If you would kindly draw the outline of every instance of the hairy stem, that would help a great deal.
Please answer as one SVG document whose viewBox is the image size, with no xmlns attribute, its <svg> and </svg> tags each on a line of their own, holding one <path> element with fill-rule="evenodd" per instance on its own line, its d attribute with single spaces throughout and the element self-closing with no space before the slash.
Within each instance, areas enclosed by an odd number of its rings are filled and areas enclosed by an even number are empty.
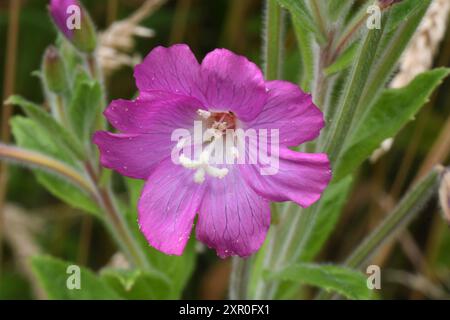
<svg viewBox="0 0 450 320">
<path fill-rule="evenodd" d="M 64 177 L 73 183 L 78 186 L 88 194 L 95 195 L 96 193 L 94 186 L 79 172 L 68 166 L 62 162 L 42 154 L 35 152 L 3 144 L 0 144 L 0 158 L 18 162 L 33 166 L 36 166 L 42 169 L 50 171 Z"/>
<path fill-rule="evenodd" d="M 283 45 L 283 13 L 281 7 L 278 5 L 276 0 L 267 0 L 265 21 L 266 25 L 264 40 L 265 40 L 264 47 L 265 75 L 267 80 L 272 80 L 280 78 L 281 66 L 281 49 Z"/>
<path fill-rule="evenodd" d="M 105 221 L 107 225 L 111 230 L 121 248 L 130 260 L 131 263 L 143 270 L 148 270 L 150 267 L 140 247 L 133 236 L 124 218 L 120 213 L 114 200 L 114 198 L 109 186 L 102 186 L 99 178 L 94 168 L 86 161 L 85 166 L 87 173 L 96 187 L 95 197 L 105 213 Z"/>
<path fill-rule="evenodd" d="M 346 260 L 343 264 L 348 267 L 357 269 L 361 268 L 368 259 L 372 256 L 385 244 L 389 242 L 413 220 L 420 212 L 423 207 L 437 191 L 440 174 L 443 170 L 442 166 L 437 166 L 425 177 L 414 186 L 404 197 L 397 206 L 381 223 L 353 252 Z M 316 297 L 319 299 L 329 299 L 333 294 L 322 292 Z"/>
</svg>

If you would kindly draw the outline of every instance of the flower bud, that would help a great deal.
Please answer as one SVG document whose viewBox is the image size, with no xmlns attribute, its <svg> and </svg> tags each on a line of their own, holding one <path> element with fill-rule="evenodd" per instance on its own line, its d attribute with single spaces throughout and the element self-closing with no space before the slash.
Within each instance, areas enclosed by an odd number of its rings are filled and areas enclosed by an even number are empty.
<svg viewBox="0 0 450 320">
<path fill-rule="evenodd" d="M 442 209 L 444 219 L 445 219 L 448 224 L 450 224 L 450 172 L 448 169 L 444 169 L 441 178 L 439 190 L 439 195 L 440 205 Z"/>
<path fill-rule="evenodd" d="M 56 47 L 52 46 L 49 46 L 46 51 L 44 55 L 42 70 L 43 68 L 43 76 L 48 89 L 52 92 L 56 93 L 60 93 L 65 91 L 68 87 L 66 72 L 65 68 L 64 63 Z"/>
<path fill-rule="evenodd" d="M 50 14 L 55 24 L 61 33 L 79 50 L 83 52 L 90 53 L 94 51 L 96 47 L 96 34 L 94 25 L 86 9 L 80 4 L 78 0 L 51 0 L 49 8 Z"/>
<path fill-rule="evenodd" d="M 379 0 L 379 3 L 380 7 L 385 8 L 386 8 L 394 4 L 403 1 L 401 0 Z"/>
</svg>

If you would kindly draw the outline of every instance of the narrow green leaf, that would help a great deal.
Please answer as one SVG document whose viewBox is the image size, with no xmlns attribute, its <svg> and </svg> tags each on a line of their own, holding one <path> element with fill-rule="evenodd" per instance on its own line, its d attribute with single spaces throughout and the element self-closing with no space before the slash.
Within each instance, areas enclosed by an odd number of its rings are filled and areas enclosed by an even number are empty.
<svg viewBox="0 0 450 320">
<path fill-rule="evenodd" d="M 92 272 L 84 268 L 80 267 L 80 289 L 73 288 L 69 290 L 67 283 L 72 283 L 70 277 L 76 277 L 76 272 L 67 268 L 73 264 L 48 256 L 36 256 L 32 258 L 32 265 L 33 271 L 41 285 L 50 299 L 73 300 L 83 299 L 84 300 L 94 300 L 117 299 L 121 298 L 111 287 Z"/>
<path fill-rule="evenodd" d="M 366 30 L 360 45 L 351 71 L 339 105 L 334 118 L 330 125 L 329 129 L 326 133 L 326 139 L 324 145 L 324 149 L 329 156 L 331 163 L 334 164 L 341 151 L 353 121 L 354 112 L 361 95 L 361 93 L 366 83 L 374 61 L 376 49 L 381 38 L 382 31 L 374 29 L 372 30 Z"/>
<path fill-rule="evenodd" d="M 144 180 L 128 178 L 125 178 L 125 182 L 127 187 L 129 199 L 129 206 L 131 211 L 136 211 L 138 200 L 140 196 L 145 183 L 145 181 Z"/>
<path fill-rule="evenodd" d="M 48 131 L 49 135 L 53 137 L 58 146 L 62 150 L 66 150 L 73 153 L 77 158 L 82 159 L 84 158 L 83 148 L 75 137 L 63 127 L 48 113 L 41 107 L 19 96 L 15 95 L 10 97 L 7 101 L 8 104 L 17 105 L 21 107 L 25 113 L 43 128 Z"/>
<path fill-rule="evenodd" d="M 283 7 L 287 9 L 292 15 L 293 19 L 297 21 L 313 34 L 319 43 L 324 43 L 326 40 L 326 35 L 322 34 L 319 28 L 315 23 L 312 15 L 308 6 L 304 0 L 278 0 L 278 3 Z"/>
<path fill-rule="evenodd" d="M 425 2 L 422 0 L 404 0 L 392 6 L 390 10 L 390 15 L 386 27 L 386 32 L 390 32 L 396 29 L 400 24 L 404 22 L 418 11 Z"/>
<path fill-rule="evenodd" d="M 377 60 L 372 69 L 367 83 L 362 92 L 361 97 L 356 108 L 354 118 L 356 127 L 363 117 L 365 113 L 369 112 L 385 87 L 396 67 L 401 56 L 417 29 L 423 17 L 426 12 L 431 0 L 421 0 L 421 4 L 415 13 L 411 14 L 406 21 L 402 22 L 395 30 L 390 33 L 384 32 L 376 54 Z"/>
<path fill-rule="evenodd" d="M 380 97 L 368 114 L 362 120 L 350 138 L 348 145 L 346 146 L 341 160 L 338 167 L 334 169 L 334 179 L 338 180 L 351 172 L 373 152 L 380 144 L 385 139 L 395 136 L 398 132 L 405 124 L 413 119 L 415 115 L 428 100 L 430 95 L 449 73 L 450 69 L 440 68 L 423 73 L 418 76 L 406 87 L 398 89 L 387 89 Z"/>
<path fill-rule="evenodd" d="M 367 279 L 362 273 L 343 267 L 331 265 L 321 265 L 304 263 L 289 266 L 277 272 L 267 272 L 267 278 L 272 280 L 293 281 L 318 287 L 328 291 L 333 291 L 351 299 L 361 299 L 366 300 L 371 298 L 371 292 L 367 285 Z"/>
<path fill-rule="evenodd" d="M 90 79 L 81 73 L 76 78 L 74 92 L 69 107 L 69 117 L 75 134 L 85 143 L 90 144 L 92 135 L 96 121 L 97 116 L 102 108 L 102 88 L 98 82 Z"/>
<path fill-rule="evenodd" d="M 74 159 L 68 154 L 61 151 L 58 146 L 46 130 L 37 124 L 33 119 L 25 118 L 21 116 L 16 116 L 11 121 L 12 131 L 18 146 L 26 149 L 40 152 L 55 158 L 64 162 L 71 166 L 78 171 L 78 166 Z M 95 215 L 99 215 L 101 211 L 96 204 L 87 193 L 81 190 L 72 183 L 65 180 L 62 176 L 58 176 L 36 168 L 32 168 L 39 183 L 45 187 L 51 194 L 74 207 Z"/>
<path fill-rule="evenodd" d="M 414 218 L 421 212 L 425 204 L 430 200 L 433 195 L 436 195 L 440 178 L 441 168 L 435 167 L 423 178 L 411 188 L 399 203 L 371 233 L 358 245 L 356 249 L 352 251 L 350 257 L 345 261 L 345 265 L 352 268 L 361 268 L 364 263 L 384 244 L 391 240 L 409 225 Z"/>
<path fill-rule="evenodd" d="M 354 61 L 354 59 L 358 49 L 358 42 L 354 42 L 353 44 L 346 48 L 346 50 L 337 58 L 335 62 L 323 70 L 327 76 L 330 76 L 339 72 L 346 69 L 351 66 Z"/>
<path fill-rule="evenodd" d="M 292 251 L 289 256 L 298 257 L 298 262 L 312 261 L 319 252 L 324 244 L 331 234 L 339 218 L 343 207 L 350 191 L 352 184 L 352 177 L 349 176 L 336 183 L 333 183 L 326 189 L 320 202 L 315 210 L 307 210 L 301 214 L 305 216 L 298 232 L 298 240 Z M 282 283 L 277 292 L 277 297 L 281 299 L 291 298 L 298 290 L 298 285 L 293 283 Z"/>
<path fill-rule="evenodd" d="M 326 4 L 327 12 L 328 16 L 334 21 L 339 19 L 344 20 L 346 15 L 355 2 L 354 0 L 347 0 L 341 1 L 337 0 L 325 0 Z"/>
<path fill-rule="evenodd" d="M 23 148 L 40 152 L 62 161 L 77 169 L 78 169 L 78 164 L 76 159 L 74 159 L 73 154 L 60 149 L 57 142 L 47 129 L 40 125 L 33 119 L 20 116 L 15 116 L 10 121 L 11 129 L 17 145 Z"/>
<path fill-rule="evenodd" d="M 292 17 L 292 21 L 293 25 L 301 58 L 302 65 L 301 74 L 300 85 L 305 92 L 311 92 L 311 88 L 312 82 L 314 78 L 314 67 L 315 65 L 313 47 L 313 42 L 311 34 L 302 24 L 299 20 Z"/>
<path fill-rule="evenodd" d="M 41 171 L 34 171 L 38 182 L 50 192 L 54 196 L 73 207 L 94 215 L 100 217 L 102 216 L 102 211 L 94 201 L 85 193 L 72 184 L 58 176 L 52 175 L 48 173 Z"/>
</svg>

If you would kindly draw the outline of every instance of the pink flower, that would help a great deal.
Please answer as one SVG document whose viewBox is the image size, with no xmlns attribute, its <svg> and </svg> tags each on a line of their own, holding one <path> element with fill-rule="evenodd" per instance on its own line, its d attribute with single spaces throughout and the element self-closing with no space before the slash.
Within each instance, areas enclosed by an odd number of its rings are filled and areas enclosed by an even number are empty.
<svg viewBox="0 0 450 320">
<path fill-rule="evenodd" d="M 264 241 L 270 222 L 270 201 L 294 201 L 303 207 L 308 207 L 319 199 L 332 177 L 327 155 L 295 152 L 288 148 L 316 138 L 324 124 L 322 113 L 312 102 L 311 96 L 302 92 L 298 86 L 284 81 L 265 81 L 259 68 L 252 62 L 225 49 L 217 49 L 209 53 L 200 65 L 187 45 L 175 45 L 168 48 L 156 47 L 135 70 L 135 76 L 140 95 L 135 101 L 114 100 L 107 109 L 105 115 L 111 124 L 123 133 L 96 132 L 93 142 L 99 146 L 102 165 L 115 170 L 125 176 L 147 180 L 138 204 L 139 222 L 141 230 L 151 245 L 166 254 L 182 255 L 197 213 L 196 238 L 215 249 L 221 258 L 234 255 L 246 257 L 258 250 Z M 172 141 L 171 136 L 175 129 L 184 128 L 193 133 L 194 121 L 201 121 L 206 130 L 213 130 L 213 141 L 229 134 L 225 129 L 279 130 L 279 164 L 277 173 L 272 175 L 261 175 L 261 163 L 245 164 L 217 164 L 210 157 L 210 140 L 202 140 L 204 151 L 197 157 L 180 156 L 179 163 L 174 163 L 170 154 L 174 148 L 180 147 L 180 142 Z M 235 153 L 236 147 L 227 148 L 226 153 Z M 250 147 L 246 145 L 244 152 L 248 158 Z"/>
<path fill-rule="evenodd" d="M 80 8 L 80 3 L 76 0 L 51 0 L 50 2 L 49 9 L 51 16 L 59 30 L 69 39 L 72 39 L 73 35 L 73 30 L 69 29 L 67 25 L 67 20 L 69 17 L 68 9 L 72 6 L 76 6 Z"/>
</svg>

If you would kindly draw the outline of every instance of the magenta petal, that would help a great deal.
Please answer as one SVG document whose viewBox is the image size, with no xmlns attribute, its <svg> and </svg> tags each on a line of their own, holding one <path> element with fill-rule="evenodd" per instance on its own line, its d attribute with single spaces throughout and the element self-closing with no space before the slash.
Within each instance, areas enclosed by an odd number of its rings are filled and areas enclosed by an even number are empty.
<svg viewBox="0 0 450 320">
<path fill-rule="evenodd" d="M 171 150 L 174 144 L 170 139 L 170 135 L 158 133 L 140 134 L 114 134 L 102 131 L 98 131 L 94 135 L 93 141 L 98 147 L 100 151 L 100 161 L 102 166 L 115 170 L 121 174 L 133 178 L 142 179 L 146 179 L 161 161 L 165 158 L 170 158 Z"/>
<path fill-rule="evenodd" d="M 134 101 L 122 100 L 114 100 L 107 108 L 104 113 L 109 122 L 117 129 L 123 132 L 132 133 L 166 133 L 169 138 L 173 130 L 180 128 L 190 128 L 194 126 L 194 121 L 198 116 L 196 111 L 202 107 L 201 103 L 196 99 L 185 96 L 176 95 L 171 93 L 159 91 L 153 91 L 145 94 L 145 98 L 140 98 Z"/>
<path fill-rule="evenodd" d="M 252 121 L 246 124 L 247 127 L 255 129 L 268 129 L 266 130 L 279 129 L 279 134 L 280 144 L 287 146 L 296 146 L 307 141 L 315 139 L 319 134 L 324 125 L 323 113 L 313 104 L 311 95 L 304 93 L 297 85 L 284 81 L 271 81 L 266 83 L 268 90 L 268 99 L 261 113 Z"/>
<path fill-rule="evenodd" d="M 214 110 L 223 111 L 231 111 L 237 114 L 238 118 L 245 121 L 249 121 L 253 119 L 260 113 L 267 98 L 263 75 L 259 68 L 253 63 L 243 56 L 237 55 L 225 49 L 217 49 L 207 54 L 201 65 L 203 91 L 209 108 Z"/>
<path fill-rule="evenodd" d="M 156 90 L 194 97 L 202 100 L 202 95 L 198 87 L 200 76 L 200 66 L 194 55 L 188 46 L 183 44 L 178 44 L 167 48 L 159 46 L 154 49 L 150 52 L 142 63 L 136 66 L 134 74 L 138 88 L 141 94 L 152 90 Z"/>
<path fill-rule="evenodd" d="M 269 202 L 260 196 L 247 185 L 240 175 L 239 170 L 229 167 L 230 171 L 227 176 L 220 180 L 215 178 L 208 180 L 208 188 L 200 207 L 196 230 L 196 235 L 198 239 L 206 244 L 210 247 L 216 249 L 218 255 L 222 258 L 233 255 L 238 255 L 242 257 L 247 257 L 259 249 L 265 239 L 267 231 L 270 225 L 270 209 Z"/>
<path fill-rule="evenodd" d="M 69 18 L 69 14 L 67 13 L 67 9 L 71 6 L 75 5 L 80 7 L 80 3 L 76 0 L 51 0 L 49 7 L 50 14 L 55 23 L 62 33 L 70 40 L 73 36 L 73 30 L 69 30 L 67 26 L 67 19 Z"/>
<path fill-rule="evenodd" d="M 174 165 L 169 158 L 160 164 L 148 180 L 144 188 L 138 204 L 139 222 L 140 228 L 150 245 L 167 254 L 181 255 L 189 238 L 193 224 L 193 221 L 201 201 L 204 190 L 204 185 L 195 183 L 192 178 L 192 171 L 186 169 L 181 166 Z"/>
<path fill-rule="evenodd" d="M 287 148 L 281 147 L 280 152 L 278 173 L 271 175 L 261 175 L 260 166 L 256 165 L 249 165 L 241 166 L 241 171 L 247 182 L 257 193 L 270 200 L 275 201 L 293 201 L 306 208 L 318 200 L 331 179 L 331 172 L 329 160 L 326 154 L 312 154 L 296 152 Z"/>
</svg>

